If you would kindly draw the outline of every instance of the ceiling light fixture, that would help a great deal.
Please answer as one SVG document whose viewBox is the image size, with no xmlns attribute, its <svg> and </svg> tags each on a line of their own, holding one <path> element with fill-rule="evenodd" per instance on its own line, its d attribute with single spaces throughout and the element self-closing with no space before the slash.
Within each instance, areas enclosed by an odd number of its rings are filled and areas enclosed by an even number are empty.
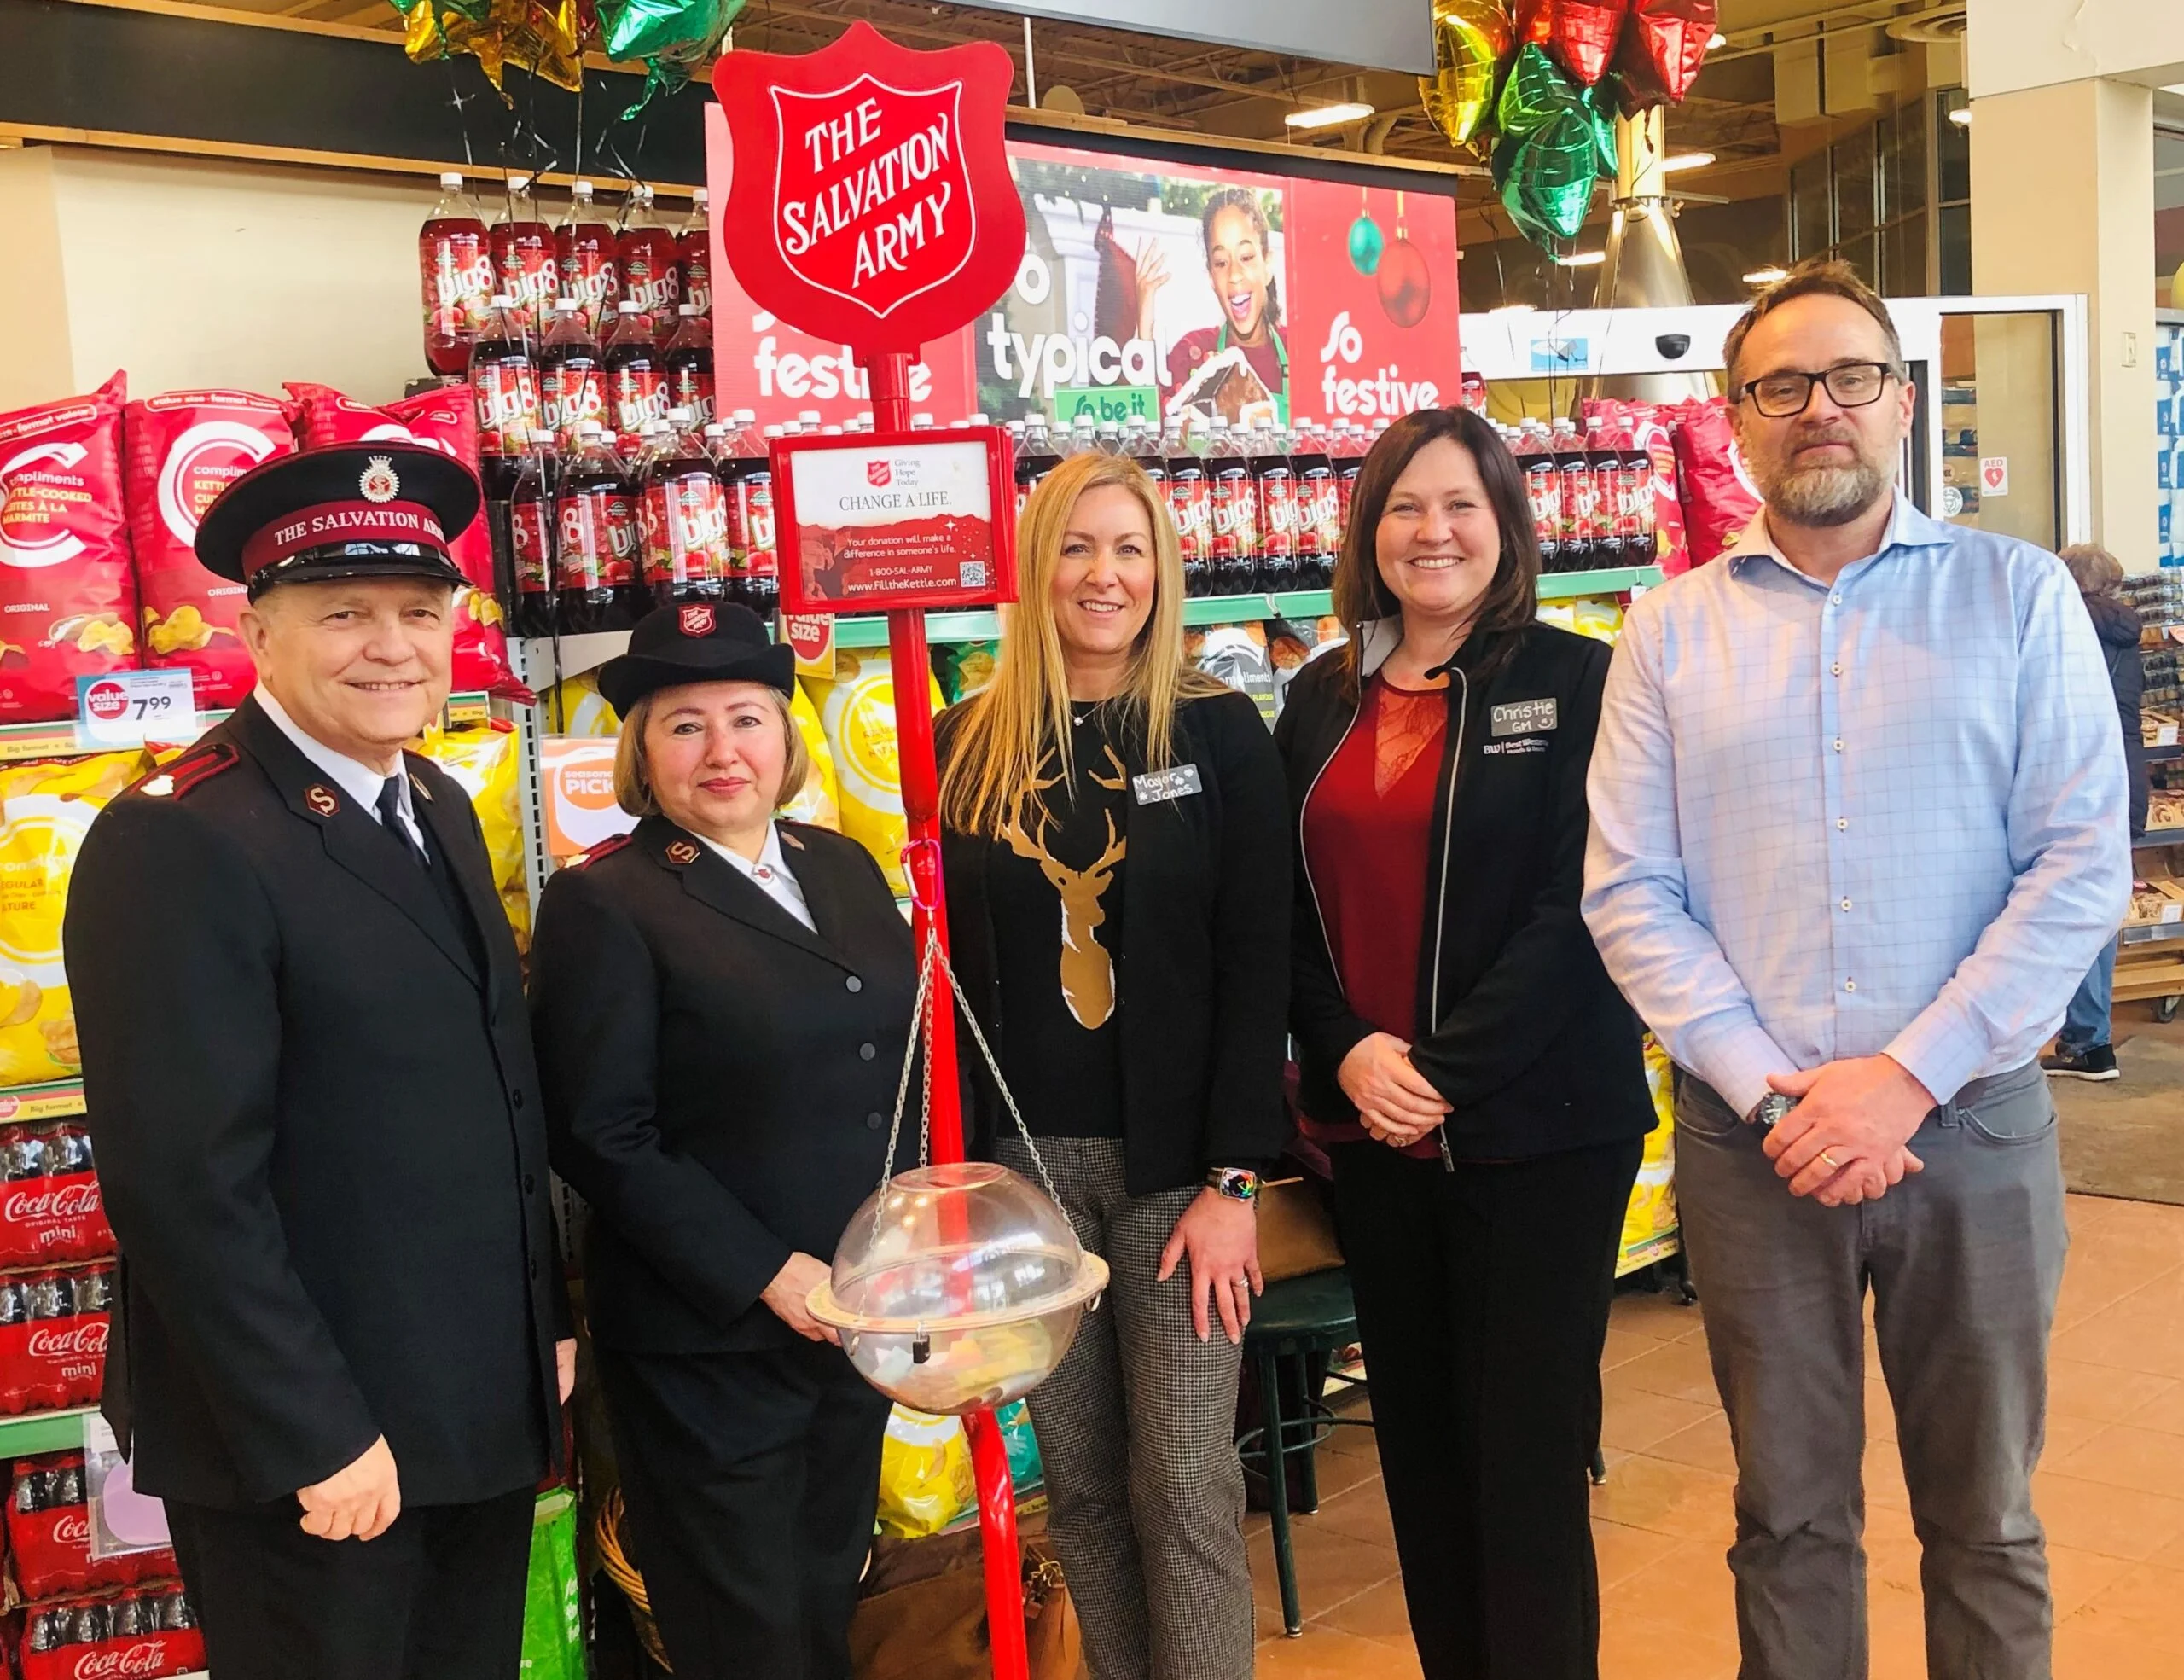
<svg viewBox="0 0 2184 1680">
<path fill-rule="evenodd" d="M 1657 167 L 1664 173 L 1693 170 L 1711 166 L 1716 160 L 1716 154 L 1706 150 L 1670 154 L 1663 158 Z"/>
<path fill-rule="evenodd" d="M 1536 312 L 1535 306 L 1528 303 L 1511 303 L 1492 308 L 1485 312 L 1489 317 L 1520 316 Z"/>
<path fill-rule="evenodd" d="M 1711 37 L 1708 43 L 1708 50 L 1717 49 L 1728 44 L 1728 36 L 1716 30 Z"/>
<path fill-rule="evenodd" d="M 1375 107 L 1357 101 L 1295 109 L 1285 114 L 1284 123 L 1292 129 L 1311 130 L 1338 125 L 1361 120 L 1374 115 Z"/>
<path fill-rule="evenodd" d="M 1959 127 L 1968 127 L 1972 122 L 1972 108 L 1967 105 L 1952 109 L 1948 113 L 1948 121 Z"/>
<path fill-rule="evenodd" d="M 1606 255 L 1604 249 L 1577 252 L 1557 257 L 1554 259 L 1558 265 L 1574 268 L 1597 265 L 1604 263 Z"/>
<path fill-rule="evenodd" d="M 1745 273 L 1740 277 L 1746 285 L 1762 286 L 1772 284 L 1787 277 L 1787 270 L 1777 265 L 1769 265 Z"/>
</svg>

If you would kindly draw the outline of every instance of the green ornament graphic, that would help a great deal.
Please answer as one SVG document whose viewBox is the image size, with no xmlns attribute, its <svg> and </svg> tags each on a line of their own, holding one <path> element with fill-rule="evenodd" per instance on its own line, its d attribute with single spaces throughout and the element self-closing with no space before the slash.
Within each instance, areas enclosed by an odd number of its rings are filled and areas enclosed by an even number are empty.
<svg viewBox="0 0 2184 1680">
<path fill-rule="evenodd" d="M 1348 236 L 1349 257 L 1356 269 L 1362 276 L 1371 276 L 1377 271 L 1385 247 L 1385 240 L 1381 230 L 1368 213 L 1361 213 L 1350 228 Z"/>
</svg>

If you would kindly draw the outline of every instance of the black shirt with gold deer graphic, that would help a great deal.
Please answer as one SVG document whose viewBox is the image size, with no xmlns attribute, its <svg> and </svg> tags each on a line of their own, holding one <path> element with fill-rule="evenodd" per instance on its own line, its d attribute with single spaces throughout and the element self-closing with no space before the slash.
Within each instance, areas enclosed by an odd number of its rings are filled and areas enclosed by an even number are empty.
<svg viewBox="0 0 2184 1680">
<path fill-rule="evenodd" d="M 1115 953 L 1121 950 L 1130 785 L 1117 742 L 1107 734 L 1113 707 L 1074 704 L 1073 774 L 1065 782 L 1059 753 L 1048 753 L 1033 788 L 1024 791 L 990 857 L 988 883 L 1004 1031 L 1000 1049 L 1004 1073 L 1031 1131 L 1046 1136 L 1120 1137 L 1124 1129 Z"/>
</svg>

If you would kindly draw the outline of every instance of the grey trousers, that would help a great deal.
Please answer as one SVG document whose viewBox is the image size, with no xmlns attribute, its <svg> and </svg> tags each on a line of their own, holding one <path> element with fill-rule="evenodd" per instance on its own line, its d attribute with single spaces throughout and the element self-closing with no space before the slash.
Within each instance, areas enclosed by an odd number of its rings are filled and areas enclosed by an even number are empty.
<svg viewBox="0 0 2184 1680">
<path fill-rule="evenodd" d="M 2048 1345 L 2066 1246 L 2055 1116 L 2041 1068 L 2035 1065 L 1975 1083 L 1928 1117 L 1911 1143 L 1926 1168 L 1873 1203 L 1832 1210 L 1788 1195 L 1754 1131 L 1697 1079 L 1677 1076 L 1677 1193 L 1714 1372 L 1735 1443 L 1737 1539 L 1731 1549 L 1744 1680 L 1861 1680 L 1868 1671 L 1862 1493 L 1864 1294 L 1873 1289 L 1879 1359 L 1896 1416 L 1898 1443 L 1921 1559 L 1930 1680 L 2048 1680 L 2053 1619 L 2042 1530 L 2032 1510 L 2029 1480 L 2043 1443 Z"/>
<path fill-rule="evenodd" d="M 1081 1242 L 1108 1261 L 1112 1283 L 1099 1309 L 1087 1315 L 1060 1368 L 1028 1398 L 1048 1485 L 1050 1528 L 1083 1632 L 1087 1656 L 1096 1680 L 1242 1680 L 1252 1673 L 1255 1636 L 1251 1573 L 1241 1527 L 1246 1485 L 1233 1439 L 1241 1354 L 1215 1323 L 1211 1340 L 1200 1344 L 1190 1322 L 1185 1264 L 1164 1284 L 1154 1281 L 1162 1249 L 1198 1190 L 1192 1187 L 1136 1198 L 1124 1193 L 1123 1145 L 1118 1139 L 1040 1139 L 1039 1148 Z M 1019 1139 L 1002 1139 L 996 1155 L 1002 1163 L 1037 1179 Z"/>
</svg>

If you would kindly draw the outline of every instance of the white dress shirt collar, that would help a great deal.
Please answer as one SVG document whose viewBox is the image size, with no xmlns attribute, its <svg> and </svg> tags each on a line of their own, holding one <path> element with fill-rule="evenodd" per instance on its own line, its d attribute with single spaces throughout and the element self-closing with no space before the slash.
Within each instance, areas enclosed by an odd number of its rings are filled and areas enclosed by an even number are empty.
<svg viewBox="0 0 2184 1680">
<path fill-rule="evenodd" d="M 387 775 L 366 764 L 334 750 L 304 731 L 262 682 L 253 691 L 253 698 L 270 719 L 315 767 L 323 773 L 374 821 L 379 821 L 377 802 Z M 406 769 L 398 754 L 397 769 L 398 811 L 414 838 L 422 846 L 424 838 L 415 812 L 412 791 Z"/>
<path fill-rule="evenodd" d="M 816 927 L 800 886 L 785 860 L 777 824 L 770 823 L 759 857 L 753 861 L 705 836 L 697 836 L 701 842 L 750 880 L 805 928 L 816 933 Z"/>
<path fill-rule="evenodd" d="M 1893 501 L 1889 519 L 1874 554 L 1851 563 L 1856 567 L 1898 547 L 1945 546 L 1950 542 L 1952 528 L 1922 514 L 1908 498 L 1892 490 Z M 1767 510 L 1763 504 L 1739 538 L 1721 557 L 1735 567 L 1763 557 L 1819 588 L 1819 583 L 1784 558 L 1769 528 Z"/>
</svg>

